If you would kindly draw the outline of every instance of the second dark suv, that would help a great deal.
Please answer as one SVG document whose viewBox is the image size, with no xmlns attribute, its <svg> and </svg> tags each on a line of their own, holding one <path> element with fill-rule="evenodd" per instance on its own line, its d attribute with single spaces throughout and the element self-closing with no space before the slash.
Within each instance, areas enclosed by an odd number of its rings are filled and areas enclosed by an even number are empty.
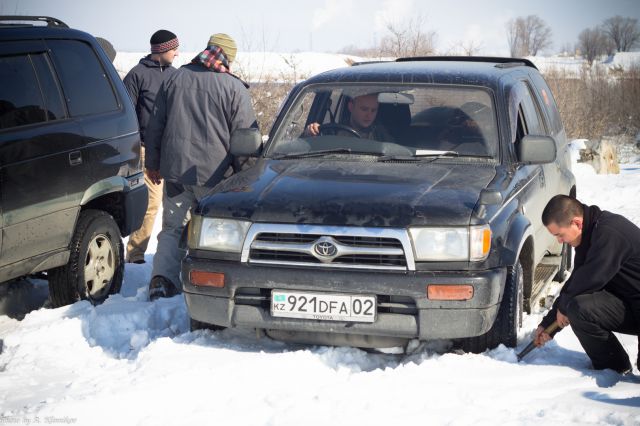
<svg viewBox="0 0 640 426">
<path fill-rule="evenodd" d="M 183 287 L 193 326 L 257 328 L 278 339 L 327 344 L 380 347 L 401 345 L 412 339 L 458 339 L 465 349 L 478 352 L 502 343 L 514 347 L 524 311 L 531 309 L 552 277 L 561 280 L 569 266 L 570 253 L 543 226 L 540 213 L 553 194 L 575 194 L 575 180 L 571 171 L 567 141 L 551 91 L 533 64 L 524 59 L 431 57 L 365 64 L 322 73 L 299 84 L 286 100 L 262 151 L 259 136 L 250 130 L 235 132 L 230 145 L 234 155 L 260 154 L 256 165 L 222 182 L 194 213 L 189 232 L 189 250 L 182 267 Z"/>
<path fill-rule="evenodd" d="M 147 193 L 140 164 L 140 139 L 135 111 L 118 74 L 95 38 L 88 34 L 69 28 L 59 20 L 46 17 L 1 16 L 0 24 L 0 282 L 46 270 L 53 306 L 59 306 L 85 298 L 96 304 L 121 288 L 124 266 L 122 238 L 140 227 L 146 209 Z"/>
</svg>

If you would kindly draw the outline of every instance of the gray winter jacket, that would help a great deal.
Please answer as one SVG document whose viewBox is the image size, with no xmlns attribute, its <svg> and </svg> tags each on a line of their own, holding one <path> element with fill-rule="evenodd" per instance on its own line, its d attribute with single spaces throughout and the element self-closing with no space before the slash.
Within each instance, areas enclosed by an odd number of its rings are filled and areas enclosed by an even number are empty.
<svg viewBox="0 0 640 426">
<path fill-rule="evenodd" d="M 140 128 L 140 134 L 143 145 L 145 144 L 145 137 L 146 129 L 155 101 L 157 93 L 165 79 L 177 70 L 170 65 L 161 66 L 160 63 L 152 60 L 150 55 L 148 55 L 141 59 L 137 65 L 130 70 L 123 80 L 125 85 L 134 105 L 138 119 Z"/>
<path fill-rule="evenodd" d="M 222 180 L 232 162 L 232 156 L 228 153 L 231 134 L 237 129 L 242 128 L 257 127 L 256 119 L 248 90 L 240 80 L 230 74 L 213 72 L 197 64 L 189 64 L 182 67 L 164 82 L 158 94 L 152 116 L 147 129 L 146 142 L 146 167 L 151 170 L 159 170 L 161 175 L 166 181 L 189 185 L 212 187 Z"/>
</svg>

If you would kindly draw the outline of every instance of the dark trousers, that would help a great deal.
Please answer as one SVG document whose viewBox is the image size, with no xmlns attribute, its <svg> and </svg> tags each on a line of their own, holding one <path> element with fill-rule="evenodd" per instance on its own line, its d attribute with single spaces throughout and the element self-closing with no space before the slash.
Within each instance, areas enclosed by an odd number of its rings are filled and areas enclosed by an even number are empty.
<svg viewBox="0 0 640 426">
<path fill-rule="evenodd" d="M 569 303 L 567 315 L 573 330 L 585 351 L 590 358 L 595 369 L 602 369 L 609 368 L 622 373 L 632 367 L 628 355 L 613 332 L 640 336 L 640 300 L 625 300 L 605 290 L 590 294 L 585 294 L 577 296 Z M 639 352 L 640 350 L 640 337 L 639 339 Z"/>
</svg>

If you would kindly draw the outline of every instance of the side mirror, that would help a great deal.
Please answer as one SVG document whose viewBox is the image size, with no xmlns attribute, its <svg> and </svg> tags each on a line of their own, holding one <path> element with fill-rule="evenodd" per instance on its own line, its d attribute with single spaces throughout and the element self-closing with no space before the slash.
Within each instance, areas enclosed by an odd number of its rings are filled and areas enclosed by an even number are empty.
<svg viewBox="0 0 640 426">
<path fill-rule="evenodd" d="M 230 153 L 236 157 L 241 156 L 247 157 L 248 156 L 256 156 L 261 152 L 262 146 L 262 137 L 258 129 L 254 128 L 246 128 L 244 129 L 238 129 L 232 134 L 230 142 Z"/>
<path fill-rule="evenodd" d="M 522 164 L 541 164 L 554 162 L 557 154 L 555 141 L 552 137 L 546 136 L 527 135 L 517 144 L 516 148 L 518 159 Z"/>
<path fill-rule="evenodd" d="M 501 193 L 495 190 L 483 189 L 480 193 L 476 213 L 477 218 L 484 218 L 486 211 L 486 207 L 490 205 L 500 205 L 503 200 Z"/>
</svg>

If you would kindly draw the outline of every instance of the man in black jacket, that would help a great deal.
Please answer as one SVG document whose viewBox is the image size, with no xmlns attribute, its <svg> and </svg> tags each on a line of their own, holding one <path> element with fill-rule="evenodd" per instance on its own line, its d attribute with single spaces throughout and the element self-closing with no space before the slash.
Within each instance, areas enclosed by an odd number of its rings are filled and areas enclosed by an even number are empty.
<svg viewBox="0 0 640 426">
<path fill-rule="evenodd" d="M 162 82 L 177 70 L 171 64 L 178 54 L 179 42 L 177 36 L 170 31 L 161 29 L 155 32 L 150 38 L 150 47 L 151 53 L 142 58 L 137 65 L 133 67 L 125 77 L 123 81 L 134 104 L 140 127 L 140 134 L 142 143 L 141 152 L 141 158 L 144 164 L 145 158 L 145 149 L 146 131 L 157 94 L 160 89 Z M 156 185 L 150 178 L 149 173 L 145 170 L 145 180 L 148 190 L 148 207 L 141 227 L 129 236 L 126 257 L 128 263 L 145 263 L 144 257 L 153 229 L 157 213 L 161 205 L 163 188 L 161 183 Z"/>
<path fill-rule="evenodd" d="M 547 228 L 559 241 L 575 248 L 575 266 L 570 278 L 564 285 L 550 312 L 544 318 L 536 331 L 535 343 L 539 347 L 553 338 L 544 329 L 555 320 L 562 328 L 570 324 L 585 351 L 590 358 L 595 369 L 609 368 L 621 373 L 630 372 L 632 367 L 628 355 L 613 332 L 640 336 L 640 228 L 622 216 L 601 210 L 596 206 L 587 206 L 572 198 L 564 195 L 557 195 L 550 200 L 542 213 L 542 221 Z"/>
</svg>

